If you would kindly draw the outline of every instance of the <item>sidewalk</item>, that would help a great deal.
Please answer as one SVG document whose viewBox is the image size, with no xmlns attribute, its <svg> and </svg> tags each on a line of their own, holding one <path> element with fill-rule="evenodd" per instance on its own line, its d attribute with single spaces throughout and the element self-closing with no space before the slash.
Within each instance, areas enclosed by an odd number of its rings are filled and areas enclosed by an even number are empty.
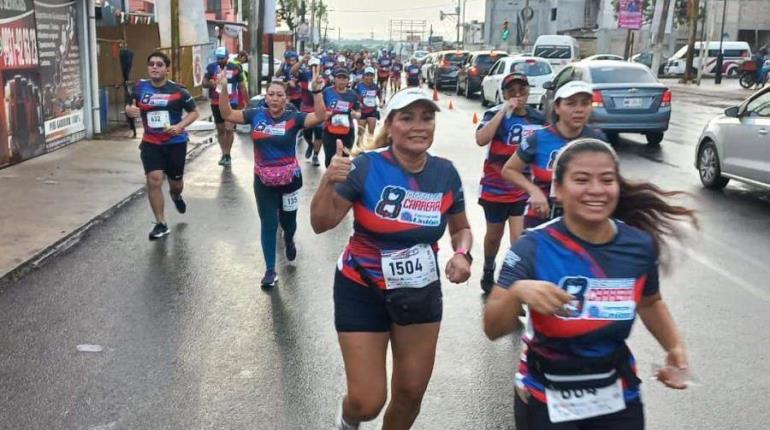
<svg viewBox="0 0 770 430">
<path fill-rule="evenodd" d="M 116 137 L 131 132 L 120 131 L 100 139 L 80 141 L 48 154 L 0 170 L 0 194 L 4 203 L 0 209 L 0 284 L 14 280 L 36 267 L 44 260 L 76 243 L 82 233 L 95 224 L 106 218 L 122 205 L 143 194 L 145 181 L 138 149 L 141 136 L 136 139 Z M 187 159 L 191 160 L 216 141 L 214 132 L 191 132 Z M 198 104 L 201 120 L 211 116 L 208 102 Z"/>
<path fill-rule="evenodd" d="M 661 79 L 661 82 L 669 87 L 676 97 L 677 93 L 681 94 L 707 97 L 727 101 L 741 102 L 753 94 L 757 90 L 750 90 L 742 88 L 737 79 L 723 79 L 721 85 L 715 85 L 713 77 L 703 77 L 700 86 L 694 84 L 683 84 L 679 82 L 679 78 L 667 78 Z"/>
</svg>

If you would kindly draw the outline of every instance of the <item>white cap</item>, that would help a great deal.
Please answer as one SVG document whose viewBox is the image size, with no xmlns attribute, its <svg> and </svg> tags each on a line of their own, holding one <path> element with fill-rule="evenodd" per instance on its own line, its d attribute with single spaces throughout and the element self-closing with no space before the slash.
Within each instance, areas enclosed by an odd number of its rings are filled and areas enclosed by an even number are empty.
<svg viewBox="0 0 770 430">
<path fill-rule="evenodd" d="M 320 65 L 320 59 L 316 58 L 317 57 L 312 57 L 308 62 L 310 66 L 316 66 Z"/>
<path fill-rule="evenodd" d="M 587 83 L 583 81 L 571 81 L 561 86 L 556 92 L 554 97 L 554 101 L 561 99 L 569 98 L 574 95 L 584 93 L 589 95 L 593 95 L 593 90 L 591 86 Z"/>
<path fill-rule="evenodd" d="M 403 109 L 419 101 L 423 101 L 431 105 L 435 111 L 440 111 L 440 107 L 427 95 L 420 88 L 407 88 L 394 94 L 386 105 L 384 118 L 387 118 L 392 112 Z"/>
<path fill-rule="evenodd" d="M 364 70 L 364 74 L 375 74 L 376 72 L 374 68 L 372 67 L 366 67 Z"/>
</svg>

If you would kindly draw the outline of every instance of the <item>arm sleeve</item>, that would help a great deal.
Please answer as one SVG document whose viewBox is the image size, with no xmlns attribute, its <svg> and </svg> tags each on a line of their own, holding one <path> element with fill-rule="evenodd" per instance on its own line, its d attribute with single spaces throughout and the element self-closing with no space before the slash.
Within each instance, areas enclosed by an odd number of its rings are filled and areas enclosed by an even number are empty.
<svg viewBox="0 0 770 430">
<path fill-rule="evenodd" d="M 251 123 L 253 118 L 256 114 L 258 110 L 258 108 L 247 108 L 242 111 L 245 123 L 249 124 Z"/>
<path fill-rule="evenodd" d="M 295 117 L 296 123 L 295 127 L 298 131 L 299 130 L 304 128 L 304 124 L 307 116 L 307 113 L 301 112 L 296 112 Z"/>
<path fill-rule="evenodd" d="M 448 210 L 448 214 L 453 215 L 464 212 L 465 210 L 465 206 L 464 193 L 461 179 L 455 167 L 450 162 L 449 166 L 452 172 L 449 181 L 449 186 L 453 196 L 453 200 L 452 204 Z"/>
<path fill-rule="evenodd" d="M 353 110 L 360 110 L 361 108 L 361 104 L 359 99 L 358 96 L 356 96 L 351 99 L 354 99 L 353 104 Z"/>
<path fill-rule="evenodd" d="M 368 165 L 368 157 L 366 154 L 362 154 L 354 159 L 352 163 L 352 169 L 345 181 L 340 183 L 335 184 L 335 190 L 340 196 L 351 202 L 355 202 L 360 199 L 362 194 Z"/>
<path fill-rule="evenodd" d="M 535 259 L 536 243 L 531 234 L 522 237 L 506 252 L 503 264 L 498 275 L 497 284 L 504 289 L 510 289 L 515 282 L 520 280 L 535 279 Z"/>
<path fill-rule="evenodd" d="M 482 121 L 478 124 L 477 131 L 484 127 L 493 118 L 497 112 L 492 112 L 491 110 L 487 110 L 483 115 Z"/>
<path fill-rule="evenodd" d="M 197 106 L 194 99 L 187 89 L 181 88 L 180 93 L 182 94 L 183 106 L 184 110 L 188 112 L 192 112 L 196 110 Z"/>
<path fill-rule="evenodd" d="M 659 279 L 659 263 L 658 254 L 653 243 L 650 244 L 650 252 L 653 257 L 651 259 L 649 268 L 646 274 L 646 281 L 642 293 L 643 296 L 649 296 L 657 294 L 660 290 Z"/>
<path fill-rule="evenodd" d="M 537 149 L 537 133 L 532 133 L 530 134 L 525 134 L 518 149 L 517 148 L 516 154 L 521 160 L 527 164 L 531 164 L 534 160 L 536 155 Z"/>
</svg>

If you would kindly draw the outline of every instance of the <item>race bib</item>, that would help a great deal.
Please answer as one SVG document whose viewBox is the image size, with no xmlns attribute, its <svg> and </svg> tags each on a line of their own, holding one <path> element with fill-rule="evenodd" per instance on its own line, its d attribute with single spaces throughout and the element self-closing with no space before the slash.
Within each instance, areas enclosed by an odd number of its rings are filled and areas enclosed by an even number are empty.
<svg viewBox="0 0 770 430">
<path fill-rule="evenodd" d="M 349 128 L 350 126 L 350 120 L 347 114 L 336 114 L 332 116 L 331 120 L 331 124 L 336 127 Z"/>
<path fill-rule="evenodd" d="M 298 190 L 291 193 L 285 194 L 282 195 L 282 203 L 283 211 L 287 212 L 296 211 L 298 208 L 298 196 L 299 192 Z"/>
<path fill-rule="evenodd" d="M 170 126 L 170 119 L 168 111 L 163 110 L 161 111 L 153 111 L 147 112 L 147 123 L 150 128 L 165 128 L 166 126 Z"/>
<path fill-rule="evenodd" d="M 622 382 L 619 378 L 614 384 L 606 387 L 593 389 L 580 389 L 558 390 L 546 388 L 546 397 L 549 417 L 552 423 L 579 420 L 609 414 L 625 409 L 626 405 L 623 395 Z"/>
<path fill-rule="evenodd" d="M 369 107 L 376 107 L 377 105 L 377 98 L 373 96 L 368 96 L 364 97 L 363 102 L 364 106 Z"/>
<path fill-rule="evenodd" d="M 381 256 L 381 266 L 386 286 L 387 289 L 410 288 L 422 288 L 434 282 L 438 281 L 438 275 L 435 256 L 432 247 L 428 244 L 419 244 L 409 248 L 392 251 L 382 251 Z"/>
</svg>

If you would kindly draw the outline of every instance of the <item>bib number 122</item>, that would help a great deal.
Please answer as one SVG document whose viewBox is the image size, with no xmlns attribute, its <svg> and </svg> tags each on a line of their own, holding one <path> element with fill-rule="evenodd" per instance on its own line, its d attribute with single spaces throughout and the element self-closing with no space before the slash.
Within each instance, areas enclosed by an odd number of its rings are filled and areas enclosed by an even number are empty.
<svg viewBox="0 0 770 430">
<path fill-rule="evenodd" d="M 414 260 L 400 261 L 393 262 L 392 260 L 389 264 L 389 268 L 392 275 L 410 275 L 416 272 L 422 272 L 423 267 L 419 259 Z"/>
</svg>

